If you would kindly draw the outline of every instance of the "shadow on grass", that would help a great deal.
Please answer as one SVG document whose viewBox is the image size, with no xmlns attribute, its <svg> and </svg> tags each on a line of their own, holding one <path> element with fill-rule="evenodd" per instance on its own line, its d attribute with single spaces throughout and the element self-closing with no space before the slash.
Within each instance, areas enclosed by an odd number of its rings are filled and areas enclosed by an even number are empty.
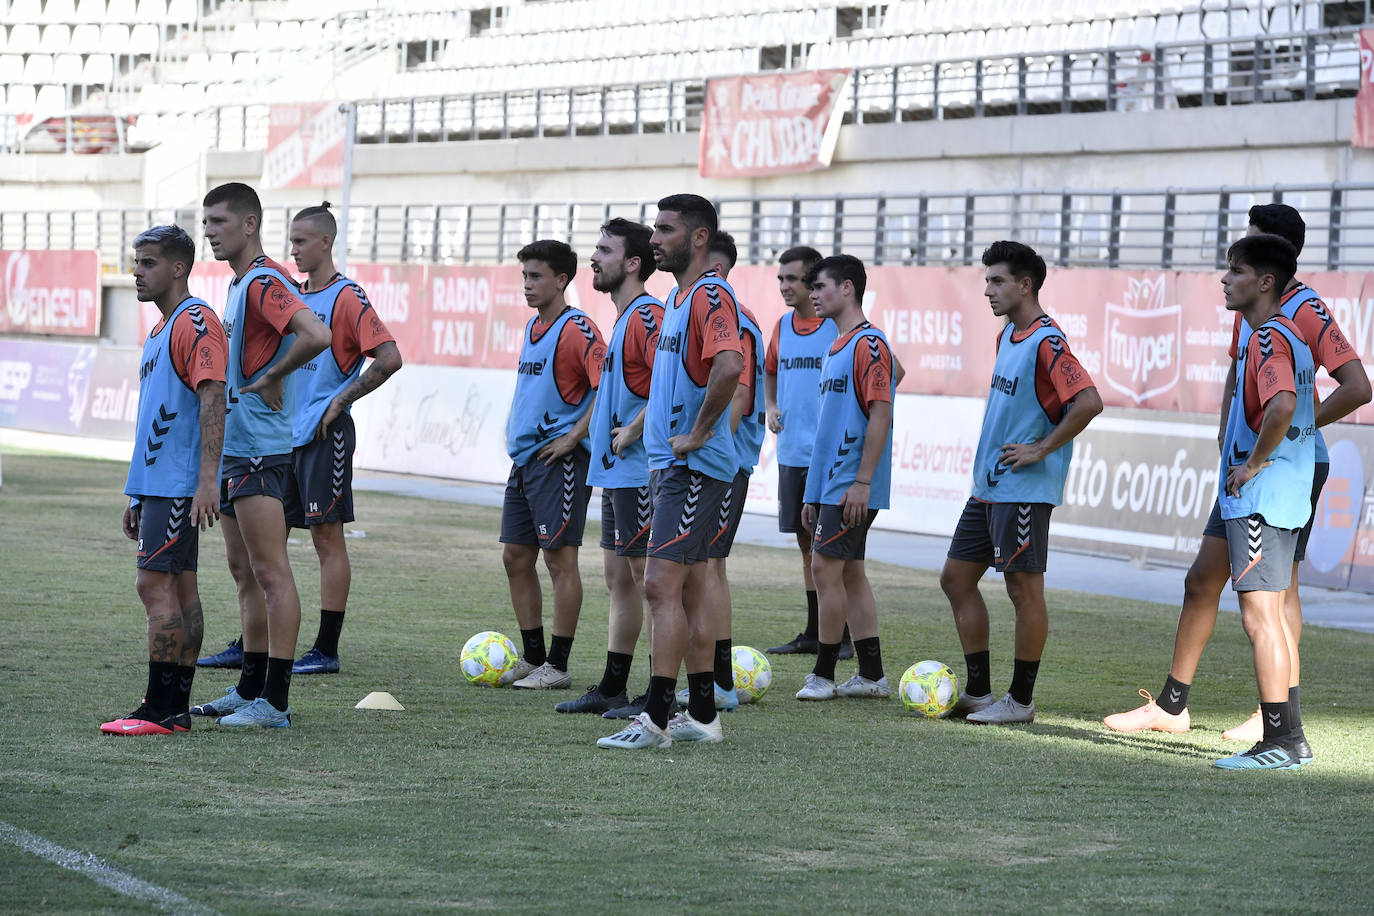
<svg viewBox="0 0 1374 916">
<path fill-rule="evenodd" d="M 1027 733 L 1044 737 L 1070 739 L 1109 748 L 1124 749 L 1153 753 L 1171 757 L 1188 757 L 1212 761 L 1228 754 L 1189 743 L 1184 743 L 1147 733 L 1123 733 L 1106 730 L 1104 726 L 1092 727 L 1078 727 L 1066 725 L 1032 724 L 1024 727 Z M 1237 751 L 1246 749 L 1239 744 L 1230 743 Z"/>
</svg>

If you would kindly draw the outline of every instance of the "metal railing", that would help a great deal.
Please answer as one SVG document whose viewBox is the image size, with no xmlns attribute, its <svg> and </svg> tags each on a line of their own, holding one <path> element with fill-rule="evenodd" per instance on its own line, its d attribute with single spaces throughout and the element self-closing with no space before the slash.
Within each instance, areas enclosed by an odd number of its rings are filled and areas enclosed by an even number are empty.
<svg viewBox="0 0 1374 916">
<path fill-rule="evenodd" d="M 1034 246 L 1049 262 L 1062 266 L 1213 269 L 1222 266 L 1227 245 L 1245 230 L 1250 205 L 1279 200 L 1298 208 L 1308 224 L 1302 264 L 1307 269 L 1374 270 L 1374 182 L 1196 188 L 1068 189 L 1028 188 L 900 194 L 717 198 L 721 228 L 735 235 L 743 263 L 771 263 L 783 249 L 798 244 L 854 254 L 872 265 L 965 265 L 977 263 L 983 249 L 996 239 L 1013 238 Z M 354 205 L 349 215 L 349 253 L 352 261 L 464 264 L 508 263 L 523 244 L 541 236 L 566 240 L 582 255 L 590 254 L 603 222 L 615 215 L 651 222 L 656 207 L 652 201 L 557 201 Z M 0 249 L 97 249 L 107 272 L 129 270 L 133 236 L 150 225 L 175 221 L 199 237 L 198 210 L 129 210 L 0 212 Z M 284 261 L 287 255 L 286 230 L 292 211 L 275 207 L 264 216 L 265 250 Z"/>
<path fill-rule="evenodd" d="M 1345 29 L 1163 44 L 1148 49 L 1113 48 L 914 63 L 856 69 L 842 106 L 846 123 L 861 123 L 1089 111 L 1109 111 L 1248 104 L 1354 95 L 1361 75 L 1356 29 Z M 357 100 L 360 142 L 386 143 L 631 133 L 690 132 L 698 130 L 705 97 L 705 80 L 690 79 L 607 86 L 517 89 L 478 93 Z M 266 145 L 266 105 L 221 109 L 214 114 L 213 140 L 226 148 L 253 149 Z"/>
</svg>

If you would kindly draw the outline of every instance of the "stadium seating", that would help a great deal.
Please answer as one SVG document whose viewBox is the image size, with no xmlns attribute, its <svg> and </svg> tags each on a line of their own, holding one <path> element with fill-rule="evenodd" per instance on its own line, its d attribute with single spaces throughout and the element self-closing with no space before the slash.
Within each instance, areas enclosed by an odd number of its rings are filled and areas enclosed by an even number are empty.
<svg viewBox="0 0 1374 916">
<path fill-rule="evenodd" d="M 321 15 L 321 4 L 307 0 L 201 3 L 196 0 L 15 0 L 0 4 L 0 71 L 7 89 L 0 116 L 30 120 L 69 110 L 149 116 L 134 136 L 156 143 L 163 119 L 215 105 L 260 106 L 289 97 L 302 101 L 347 89 L 352 98 L 381 100 L 363 113 L 364 138 L 401 139 L 522 134 L 561 124 L 565 130 L 642 129 L 645 124 L 686 126 L 684 99 L 711 76 L 781 67 L 852 67 L 858 70 L 850 118 L 873 120 L 1088 108 L 1260 101 L 1353 91 L 1358 81 L 1358 50 L 1352 29 L 1327 26 L 1363 4 L 1286 0 L 896 0 L 883 4 L 843 4 L 836 0 L 705 0 L 675 11 L 617 0 L 548 0 L 494 4 L 486 0 L 350 0 L 343 12 Z M 63 100 L 54 111 L 23 108 L 40 97 Z M 333 79 L 305 79 L 323 60 L 330 61 Z M 185 91 L 143 90 L 168 85 L 187 86 Z"/>
</svg>

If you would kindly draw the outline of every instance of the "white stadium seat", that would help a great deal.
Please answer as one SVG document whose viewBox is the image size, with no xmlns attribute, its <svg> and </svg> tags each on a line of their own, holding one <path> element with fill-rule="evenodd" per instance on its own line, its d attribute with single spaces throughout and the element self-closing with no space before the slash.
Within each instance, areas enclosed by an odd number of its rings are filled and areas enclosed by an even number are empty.
<svg viewBox="0 0 1374 916">
<path fill-rule="evenodd" d="M 149 23 L 161 23 L 167 21 L 167 9 L 165 0 L 138 0 L 136 15 L 138 21 Z"/>
<path fill-rule="evenodd" d="M 196 0 L 171 0 L 168 4 L 167 20 L 172 23 L 186 25 L 196 22 Z"/>
<path fill-rule="evenodd" d="M 59 54 L 55 59 L 53 66 L 53 81 L 59 83 L 79 85 L 83 83 L 83 59 L 80 54 Z"/>
<path fill-rule="evenodd" d="M 42 13 L 40 0 L 14 0 L 9 4 L 8 21 L 18 23 L 34 23 L 40 21 Z"/>
<path fill-rule="evenodd" d="M 108 0 L 106 18 L 107 22 L 121 22 L 131 24 L 137 22 L 136 5 L 135 0 Z"/>
<path fill-rule="evenodd" d="M 88 85 L 110 85 L 114 79 L 114 72 L 113 56 L 106 54 L 92 54 L 86 58 L 83 69 L 82 82 Z"/>
<path fill-rule="evenodd" d="M 63 114 L 68 108 L 66 91 L 63 86 L 53 85 L 45 85 L 38 88 L 34 102 L 35 118 L 39 120 L 57 115 Z"/>
<path fill-rule="evenodd" d="M 0 58 L 0 83 L 7 84 L 21 81 L 24 70 L 24 60 L 22 56 L 14 54 L 2 54 Z"/>
<path fill-rule="evenodd" d="M 129 27 L 121 23 L 108 23 L 102 27 L 101 36 L 102 46 L 109 49 L 114 53 L 127 54 L 129 47 Z"/>
<path fill-rule="evenodd" d="M 129 48 L 132 53 L 140 55 L 151 55 L 156 53 L 159 43 L 159 34 L 157 26 L 149 24 L 140 24 L 135 26 L 130 30 Z"/>
<path fill-rule="evenodd" d="M 27 82 L 35 84 L 42 84 L 50 82 L 53 77 L 53 56 L 46 54 L 30 54 L 26 59 L 22 78 Z"/>
<path fill-rule="evenodd" d="M 47 0 L 43 9 L 41 21 L 61 23 L 68 23 L 76 20 L 76 11 L 72 0 Z"/>
<path fill-rule="evenodd" d="M 36 98 L 37 90 L 32 84 L 24 83 L 10 83 L 7 88 L 7 106 L 10 111 L 23 113 L 32 112 L 36 109 Z"/>
<path fill-rule="evenodd" d="M 40 43 L 40 50 L 50 54 L 62 53 L 68 50 L 71 44 L 71 27 L 65 23 L 55 24 L 44 26 Z"/>
<path fill-rule="evenodd" d="M 39 50 L 41 43 L 41 33 L 38 25 L 31 23 L 21 23 L 11 27 L 6 45 L 6 50 L 11 53 L 25 54 Z"/>
<path fill-rule="evenodd" d="M 106 5 L 105 0 L 80 0 L 77 6 L 74 18 L 74 22 L 85 23 L 102 23 L 106 17 Z"/>
<path fill-rule="evenodd" d="M 102 48 L 100 37 L 100 27 L 93 23 L 83 23 L 75 26 L 72 30 L 69 48 L 72 53 L 85 54 L 99 52 Z"/>
</svg>

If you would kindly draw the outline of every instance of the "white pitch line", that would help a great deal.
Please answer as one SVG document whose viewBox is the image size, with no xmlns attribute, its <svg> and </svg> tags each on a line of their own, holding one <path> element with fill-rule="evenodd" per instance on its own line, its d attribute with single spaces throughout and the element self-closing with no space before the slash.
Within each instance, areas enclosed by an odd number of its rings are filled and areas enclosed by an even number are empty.
<svg viewBox="0 0 1374 916">
<path fill-rule="evenodd" d="M 198 904 L 168 889 L 155 885 L 114 868 L 94 855 L 62 847 L 30 832 L 0 821 L 0 839 L 23 850 L 48 861 L 64 869 L 78 873 L 115 892 L 153 905 L 163 910 L 180 913 L 204 914 L 212 916 L 216 911 Z"/>
</svg>

